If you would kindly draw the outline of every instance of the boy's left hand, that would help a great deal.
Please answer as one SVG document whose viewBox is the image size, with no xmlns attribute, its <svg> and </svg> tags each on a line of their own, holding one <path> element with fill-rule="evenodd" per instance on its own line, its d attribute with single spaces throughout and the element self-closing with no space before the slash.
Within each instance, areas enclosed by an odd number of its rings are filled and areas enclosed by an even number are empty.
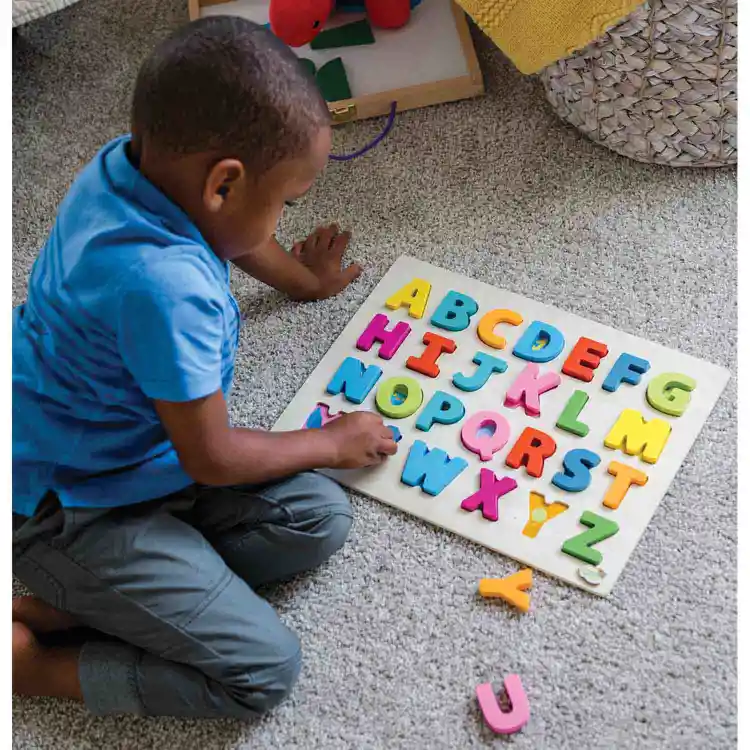
<svg viewBox="0 0 750 750">
<path fill-rule="evenodd" d="M 357 263 L 343 267 L 343 258 L 351 235 L 349 231 L 341 232 L 335 223 L 328 226 L 319 227 L 305 240 L 294 245 L 291 251 L 293 256 L 312 272 L 318 281 L 318 290 L 307 298 L 320 300 L 334 296 L 344 289 L 361 274 L 362 269 Z"/>
</svg>

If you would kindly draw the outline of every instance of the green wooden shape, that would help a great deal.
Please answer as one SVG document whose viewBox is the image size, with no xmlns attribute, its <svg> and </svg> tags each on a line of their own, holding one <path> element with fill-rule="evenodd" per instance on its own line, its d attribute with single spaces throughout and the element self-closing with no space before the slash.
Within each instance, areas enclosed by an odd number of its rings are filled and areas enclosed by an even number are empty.
<svg viewBox="0 0 750 750">
<path fill-rule="evenodd" d="M 697 383 L 692 377 L 678 373 L 664 373 L 652 379 L 648 386 L 646 394 L 648 403 L 656 410 L 668 415 L 678 417 L 682 415 L 688 406 L 691 398 L 690 393 L 697 387 Z"/>
<path fill-rule="evenodd" d="M 315 63 L 311 60 L 307 58 L 299 58 L 299 61 L 306 70 L 315 78 L 316 72 L 316 68 Z"/>
<path fill-rule="evenodd" d="M 376 392 L 376 404 L 379 411 L 390 418 L 397 419 L 405 418 L 415 413 L 421 405 L 423 400 L 423 392 L 417 380 L 406 376 L 396 376 L 383 381 Z"/>
<path fill-rule="evenodd" d="M 328 29 L 321 32 L 314 38 L 310 44 L 311 49 L 318 50 L 373 44 L 375 40 L 370 24 L 366 18 L 362 20 L 334 28 Z"/>
<path fill-rule="evenodd" d="M 579 520 L 581 524 L 590 528 L 586 531 L 565 541 L 562 546 L 562 552 L 592 565 L 597 566 L 601 564 L 603 557 L 599 551 L 591 548 L 595 544 L 614 536 L 619 530 L 618 523 L 589 511 L 585 511 Z"/>
<path fill-rule="evenodd" d="M 580 437 L 585 437 L 589 431 L 589 427 L 585 424 L 576 420 L 589 400 L 588 394 L 584 391 L 576 390 L 567 403 L 556 424 L 557 428 L 567 431 Z"/>
<path fill-rule="evenodd" d="M 351 98 L 351 92 L 342 59 L 338 57 L 321 66 L 317 73 L 316 78 L 317 84 L 324 98 L 328 102 L 332 102 Z"/>
</svg>

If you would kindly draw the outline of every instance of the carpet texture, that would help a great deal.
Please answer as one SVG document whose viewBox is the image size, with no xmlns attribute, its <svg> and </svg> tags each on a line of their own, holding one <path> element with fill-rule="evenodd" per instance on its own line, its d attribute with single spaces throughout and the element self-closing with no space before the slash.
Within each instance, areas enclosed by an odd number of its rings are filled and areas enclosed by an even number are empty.
<svg viewBox="0 0 750 750">
<path fill-rule="evenodd" d="M 531 705 L 531 722 L 509 742 L 521 750 L 731 748 L 736 742 L 735 589 L 736 383 L 733 377 L 608 601 L 537 574 L 529 616 L 476 598 L 478 579 L 509 574 L 519 567 L 510 560 L 367 499 L 353 496 L 357 519 L 348 545 L 320 570 L 271 592 L 270 599 L 302 639 L 306 664 L 292 699 L 257 724 L 125 718 L 95 719 L 77 705 L 38 700 L 14 701 L 14 747 L 25 750 L 238 748 L 427 750 L 505 746 L 483 724 L 473 695 L 476 685 L 517 671 L 523 679 Z M 234 277 L 234 288 L 246 319 L 231 416 L 240 424 L 269 427 L 390 264 L 403 252 L 735 369 L 736 324 L 735 176 L 732 171 L 675 171 L 635 164 L 590 143 L 560 123 L 547 107 L 538 81 L 520 76 L 481 34 L 474 33 L 488 90 L 482 99 L 398 115 L 392 135 L 367 157 L 331 167 L 302 204 L 288 210 L 280 232 L 285 241 L 303 237 L 316 223 L 337 220 L 354 231 L 351 258 L 364 264 L 366 273 L 338 299 L 307 305 L 293 304 L 248 278 Z M 139 61 L 155 41 L 186 18 L 185 0 L 89 0 L 22 29 L 13 50 L 14 303 L 24 300 L 26 276 L 73 175 L 105 141 L 126 130 L 129 93 Z M 381 121 L 339 129 L 335 139 L 337 152 L 353 151 L 380 131 Z"/>
</svg>

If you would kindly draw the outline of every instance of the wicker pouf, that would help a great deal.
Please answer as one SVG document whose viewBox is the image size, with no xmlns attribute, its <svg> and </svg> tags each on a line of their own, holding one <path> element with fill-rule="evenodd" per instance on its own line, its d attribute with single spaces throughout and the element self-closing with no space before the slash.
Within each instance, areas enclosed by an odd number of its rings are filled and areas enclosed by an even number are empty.
<svg viewBox="0 0 750 750">
<path fill-rule="evenodd" d="M 676 166 L 717 167 L 736 163 L 737 89 L 737 0 L 652 0 L 583 51 L 546 68 L 542 75 L 547 97 L 560 117 L 578 128 L 593 140 L 619 153 L 640 161 Z"/>
</svg>

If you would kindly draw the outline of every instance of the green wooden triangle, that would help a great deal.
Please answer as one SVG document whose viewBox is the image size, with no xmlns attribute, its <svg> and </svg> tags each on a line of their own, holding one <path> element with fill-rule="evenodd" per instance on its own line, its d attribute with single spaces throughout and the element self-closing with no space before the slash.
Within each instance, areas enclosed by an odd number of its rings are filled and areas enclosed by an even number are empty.
<svg viewBox="0 0 750 750">
<path fill-rule="evenodd" d="M 325 100 L 329 102 L 337 101 L 351 98 L 351 92 L 342 59 L 339 57 L 330 61 L 319 68 L 316 77 L 317 84 Z"/>
<path fill-rule="evenodd" d="M 371 44 L 375 41 L 371 26 L 366 18 L 359 21 L 322 31 L 314 38 L 310 44 L 311 49 L 318 50 Z"/>
</svg>

